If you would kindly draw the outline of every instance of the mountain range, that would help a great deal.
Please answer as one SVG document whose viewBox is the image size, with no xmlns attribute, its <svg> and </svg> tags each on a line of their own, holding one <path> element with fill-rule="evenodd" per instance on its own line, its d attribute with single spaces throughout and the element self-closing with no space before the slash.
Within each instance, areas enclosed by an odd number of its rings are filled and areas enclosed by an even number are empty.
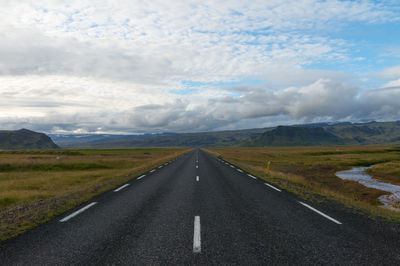
<svg viewBox="0 0 400 266">
<path fill-rule="evenodd" d="M 0 150 L 54 149 L 63 148 L 121 148 L 144 147 L 194 147 L 237 146 L 263 147 L 268 146 L 302 146 L 325 145 L 370 145 L 387 144 L 400 145 L 400 121 L 390 122 L 346 123 L 326 123 L 310 124 L 239 130 L 222 131 L 214 132 L 148 134 L 138 135 L 87 134 L 71 134 L 67 135 L 57 134 L 46 135 L 25 129 L 13 131 L 0 131 Z"/>
<path fill-rule="evenodd" d="M 190 133 L 175 133 L 131 135 L 50 135 L 55 142 L 62 147 L 71 148 L 105 148 L 138 147 L 155 146 L 160 147 L 181 146 L 194 147 L 217 146 L 299 146 L 322 145 L 362 145 L 385 144 L 400 144 L 400 121 L 394 122 L 342 123 L 320 123 L 252 129 L 210 132 Z"/>
</svg>

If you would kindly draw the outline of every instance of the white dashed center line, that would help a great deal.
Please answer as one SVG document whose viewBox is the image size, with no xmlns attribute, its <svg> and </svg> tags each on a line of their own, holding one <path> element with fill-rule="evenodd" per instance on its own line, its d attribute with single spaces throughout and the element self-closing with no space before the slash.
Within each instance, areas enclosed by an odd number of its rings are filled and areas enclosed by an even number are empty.
<svg viewBox="0 0 400 266">
<path fill-rule="evenodd" d="M 328 219 L 333 222 L 340 225 L 341 223 L 342 225 L 342 223 L 335 219 L 325 214 L 318 210 L 303 202 L 299 201 L 299 203 L 313 211 L 319 214 L 327 219 Z"/>
<path fill-rule="evenodd" d="M 194 230 L 193 247 L 193 253 L 200 253 L 201 251 L 201 240 L 200 223 L 200 218 L 199 216 L 195 216 L 194 221 Z"/>
<path fill-rule="evenodd" d="M 149 172 L 152 173 L 156 171 L 155 169 L 154 169 Z"/>
<path fill-rule="evenodd" d="M 137 178 L 139 180 L 143 178 L 144 177 L 146 176 L 144 175 L 141 176 Z"/>
<path fill-rule="evenodd" d="M 121 190 L 130 185 L 131 184 L 125 184 L 120 187 L 114 190 L 114 192 L 117 192 Z"/>
<path fill-rule="evenodd" d="M 196 168 L 198 168 L 198 165 L 196 165 Z"/>
<path fill-rule="evenodd" d="M 97 204 L 97 202 L 93 202 L 84 207 L 78 210 L 71 214 L 60 220 L 60 222 L 65 222 L 69 220 L 79 214 L 83 212 L 96 204 Z"/>
<path fill-rule="evenodd" d="M 236 170 L 240 172 L 243 173 L 243 170 L 239 169 Z"/>
<path fill-rule="evenodd" d="M 196 181 L 199 182 L 199 176 L 196 176 Z"/>
</svg>

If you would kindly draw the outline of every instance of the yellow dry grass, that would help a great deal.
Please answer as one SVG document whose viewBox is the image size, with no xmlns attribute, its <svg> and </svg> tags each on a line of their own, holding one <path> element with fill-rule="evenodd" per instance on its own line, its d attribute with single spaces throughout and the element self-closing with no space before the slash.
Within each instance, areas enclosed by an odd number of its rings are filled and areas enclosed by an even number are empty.
<svg viewBox="0 0 400 266">
<path fill-rule="evenodd" d="M 343 180 L 335 176 L 335 172 L 358 166 L 377 165 L 373 168 L 374 176 L 379 175 L 385 171 L 386 175 L 382 175 L 381 179 L 387 182 L 399 179 L 398 173 L 400 169 L 400 151 L 399 147 L 381 146 L 369 146 L 345 147 L 274 147 L 252 148 L 211 148 L 205 150 L 228 161 L 265 180 L 309 200 L 321 201 L 323 197 L 336 200 L 352 207 L 365 210 L 372 215 L 400 221 L 400 214 L 380 208 L 381 204 L 377 197 L 388 193 L 383 191 L 366 187 L 354 181 Z M 268 177 L 265 173 L 267 161 L 271 161 L 271 170 Z"/>
<path fill-rule="evenodd" d="M 49 219 L 77 205 L 134 177 L 142 174 L 190 150 L 173 148 L 157 149 L 145 149 L 76 151 L 0 152 L 0 240 L 9 238 Z"/>
</svg>

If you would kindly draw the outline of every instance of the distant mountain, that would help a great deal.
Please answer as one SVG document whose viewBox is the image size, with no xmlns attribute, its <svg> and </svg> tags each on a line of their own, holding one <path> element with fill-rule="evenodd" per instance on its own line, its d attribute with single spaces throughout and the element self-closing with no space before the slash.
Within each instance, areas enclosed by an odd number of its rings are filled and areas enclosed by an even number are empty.
<svg viewBox="0 0 400 266">
<path fill-rule="evenodd" d="M 252 129 L 214 132 L 186 133 L 181 134 L 175 133 L 152 134 L 138 135 L 50 135 L 55 142 L 62 147 L 69 148 L 118 148 L 141 147 L 179 147 L 177 146 L 192 147 L 219 146 L 233 146 L 243 142 L 253 137 L 255 137 L 265 132 L 269 128 L 263 128 L 259 129 Z"/>
<path fill-rule="evenodd" d="M 112 141 L 116 139 L 123 139 L 129 135 L 124 135 L 102 134 L 49 134 L 52 140 L 58 145 L 62 147 L 89 147 L 108 142 Z"/>
<path fill-rule="evenodd" d="M 241 144 L 241 146 L 301 146 L 324 145 L 363 145 L 386 144 L 400 144 L 400 121 L 395 122 L 386 122 L 350 123 L 326 124 L 325 123 L 319 124 L 304 125 L 286 126 L 280 126 L 274 129 Z"/>
<path fill-rule="evenodd" d="M 227 146 L 294 146 L 303 145 L 307 146 L 312 145 L 358 145 L 381 144 L 400 144 L 400 121 L 396 122 L 379 122 L 357 123 L 344 122 L 342 123 L 319 123 L 289 126 L 283 126 L 267 128 L 210 132 L 188 133 L 170 133 L 135 135 L 87 134 L 73 135 L 50 135 L 54 142 L 60 146 L 66 148 L 119 148 L 142 147 L 175 147 L 182 146 L 186 147 Z"/>
<path fill-rule="evenodd" d="M 43 149 L 58 149 L 59 147 L 53 142 L 51 138 L 46 135 L 42 133 L 39 133 L 25 129 L 21 129 L 14 131 L 0 131 L 0 150 L 20 150 Z"/>
<path fill-rule="evenodd" d="M 395 122 L 372 122 L 356 124 L 346 125 L 340 125 L 325 127 L 327 131 L 343 139 L 346 139 L 348 143 L 353 144 L 371 145 L 374 144 L 400 144 L 400 120 Z"/>
<path fill-rule="evenodd" d="M 242 144 L 244 146 L 299 146 L 322 145 L 338 145 L 343 144 L 344 140 L 334 135 L 321 127 L 310 127 L 288 126 L 278 126 L 277 128 L 266 132 L 259 136 L 253 139 Z"/>
</svg>

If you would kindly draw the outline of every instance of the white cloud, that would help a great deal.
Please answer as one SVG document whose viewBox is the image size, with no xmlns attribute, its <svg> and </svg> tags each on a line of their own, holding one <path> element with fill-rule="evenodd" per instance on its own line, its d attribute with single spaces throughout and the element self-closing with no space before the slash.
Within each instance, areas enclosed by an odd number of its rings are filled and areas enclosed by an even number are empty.
<svg viewBox="0 0 400 266">
<path fill-rule="evenodd" d="M 100 131 L 119 132 L 172 131 L 191 131 L 241 127 L 289 121 L 311 121 L 321 119 L 344 119 L 364 117 L 392 117 L 396 115 L 394 103 L 383 104 L 387 97 L 397 91 L 365 92 L 355 85 L 346 82 L 353 74 L 344 72 L 310 68 L 315 64 L 327 62 L 341 63 L 354 60 L 347 49 L 353 45 L 344 39 L 330 37 L 326 32 L 353 22 L 369 24 L 397 20 L 397 14 L 380 4 L 369 1 L 310 0 L 298 1 L 200 1 L 61 1 L 0 1 L 2 7 L 0 14 L 0 126 L 4 128 L 28 127 L 39 130 L 65 132 Z M 265 84 L 258 86 L 244 86 L 236 91 L 215 84 L 243 81 L 260 80 Z M 214 82 L 213 85 L 198 86 L 195 91 L 188 93 L 183 81 L 198 82 Z M 380 73 L 387 79 L 399 79 L 399 70 L 395 67 Z M 385 108 L 369 107 L 363 103 L 364 99 L 379 101 Z M 174 93 L 181 90 L 181 96 Z M 373 93 L 379 96 L 371 99 Z"/>
<path fill-rule="evenodd" d="M 388 80 L 391 80 L 400 78 L 400 66 L 394 66 L 385 69 L 377 73 L 376 76 L 379 76 L 377 77 L 381 78 Z"/>
<path fill-rule="evenodd" d="M 383 85 L 384 88 L 389 87 L 400 87 L 400 79 L 396 79 L 398 80 L 394 80 L 390 81 Z"/>
</svg>

